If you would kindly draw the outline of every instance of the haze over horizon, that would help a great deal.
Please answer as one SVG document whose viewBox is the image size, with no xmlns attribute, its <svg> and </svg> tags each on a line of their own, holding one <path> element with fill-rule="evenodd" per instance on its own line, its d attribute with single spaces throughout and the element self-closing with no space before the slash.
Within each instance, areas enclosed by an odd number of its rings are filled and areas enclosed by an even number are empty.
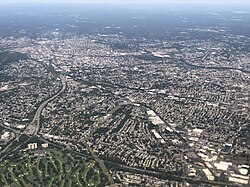
<svg viewBox="0 0 250 187">
<path fill-rule="evenodd" d="M 118 4 L 221 4 L 225 5 L 234 4 L 250 4 L 250 2 L 247 0 L 236 0 L 238 1 L 232 0 L 203 0 L 205 1 L 199 0 L 157 0 L 153 1 L 149 0 L 7 0 L 9 1 L 4 0 L 0 0 L 0 3 L 3 4 L 9 4 L 16 3 L 14 4 L 33 3 L 43 3 L 47 4 L 47 3 L 51 4 L 50 3 L 56 4 L 55 3 L 81 3 L 85 4 L 84 3 L 92 4 L 99 3 L 107 4 L 105 3 Z"/>
</svg>

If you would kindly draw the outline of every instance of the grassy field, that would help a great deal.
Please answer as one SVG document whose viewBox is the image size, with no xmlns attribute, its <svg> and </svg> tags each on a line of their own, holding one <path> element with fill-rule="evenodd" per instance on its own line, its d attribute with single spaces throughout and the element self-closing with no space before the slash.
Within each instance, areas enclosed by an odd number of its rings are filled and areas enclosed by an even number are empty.
<svg viewBox="0 0 250 187">
<path fill-rule="evenodd" d="M 45 151 L 47 152 L 42 152 L 40 156 L 33 156 L 33 153 L 25 153 L 21 155 L 16 155 L 4 160 L 0 164 L 0 186 L 9 186 L 18 187 L 22 186 L 27 187 L 31 186 L 37 187 L 41 186 L 42 187 L 46 186 L 49 187 L 58 186 L 62 187 L 65 186 L 69 187 L 82 186 L 104 186 L 103 176 L 95 162 L 81 157 L 73 154 L 68 151 L 59 151 L 55 149 L 49 149 Z"/>
</svg>

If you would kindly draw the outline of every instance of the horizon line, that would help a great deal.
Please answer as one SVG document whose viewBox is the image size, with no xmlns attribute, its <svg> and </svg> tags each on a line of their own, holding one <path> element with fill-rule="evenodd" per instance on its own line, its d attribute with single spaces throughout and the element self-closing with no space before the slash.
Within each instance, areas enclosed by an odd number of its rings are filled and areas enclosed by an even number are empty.
<svg viewBox="0 0 250 187">
<path fill-rule="evenodd" d="M 111 1 L 102 2 L 96 1 L 98 2 L 85 2 L 73 1 L 55 2 L 42 1 L 30 2 L 21 1 L 17 2 L 1 2 L 0 0 L 0 4 L 9 5 L 20 5 L 39 4 L 45 4 L 56 5 L 71 4 L 75 4 L 80 5 L 78 4 L 87 5 L 222 5 L 226 6 L 231 5 L 250 5 L 250 2 L 238 2 L 232 1 L 225 3 L 226 2 L 216 1 L 208 1 L 196 2 L 192 1 L 192 2 L 183 1 L 167 2 L 158 2 L 160 1 L 152 2 L 140 2 L 136 1 L 132 2 L 109 2 Z"/>
</svg>

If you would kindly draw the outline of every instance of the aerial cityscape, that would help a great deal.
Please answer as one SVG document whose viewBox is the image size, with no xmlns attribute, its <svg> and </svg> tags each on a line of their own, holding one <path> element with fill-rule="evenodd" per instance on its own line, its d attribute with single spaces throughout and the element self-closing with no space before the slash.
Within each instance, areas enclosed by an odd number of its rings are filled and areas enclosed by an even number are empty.
<svg viewBox="0 0 250 187">
<path fill-rule="evenodd" d="M 230 186 L 228 187 L 250 186 L 250 5 L 213 6 L 203 5 L 167 5 L 147 4 L 143 5 L 83 4 L 30 4 L 1 4 L 0 9 L 0 186 L 26 187 L 93 186 L 100 187 L 104 186 L 191 187 Z"/>
</svg>

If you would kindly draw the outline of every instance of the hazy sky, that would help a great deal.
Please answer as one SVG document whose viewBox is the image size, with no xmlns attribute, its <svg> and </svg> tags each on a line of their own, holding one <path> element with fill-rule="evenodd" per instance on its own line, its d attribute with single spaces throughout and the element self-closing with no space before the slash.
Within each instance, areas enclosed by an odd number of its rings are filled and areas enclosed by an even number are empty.
<svg viewBox="0 0 250 187">
<path fill-rule="evenodd" d="M 208 4 L 206 3 L 213 4 L 250 4 L 250 0 L 0 0 L 0 3 L 8 3 L 6 4 L 13 3 L 115 3 L 130 4 L 134 3 L 145 4 L 163 4 L 172 3 L 177 4 L 175 3 L 192 4 Z"/>
</svg>

